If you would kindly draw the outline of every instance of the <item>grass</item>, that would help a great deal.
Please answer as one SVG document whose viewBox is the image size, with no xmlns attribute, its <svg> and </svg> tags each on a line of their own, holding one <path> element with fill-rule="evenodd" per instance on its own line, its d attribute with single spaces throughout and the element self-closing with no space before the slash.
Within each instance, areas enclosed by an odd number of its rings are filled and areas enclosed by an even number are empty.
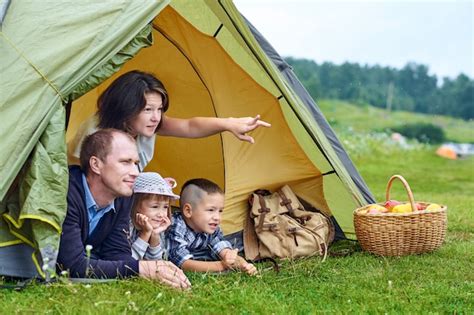
<svg viewBox="0 0 474 315">
<path fill-rule="evenodd" d="M 135 279 L 92 285 L 60 283 L 50 285 L 32 284 L 21 292 L 0 290 L 0 314 L 26 313 L 81 314 L 143 313 L 226 314 L 248 314 L 367 313 L 372 314 L 439 313 L 470 314 L 474 313 L 474 195 L 474 159 L 456 160 L 447 160 L 434 155 L 435 148 L 409 141 L 409 147 L 404 149 L 390 142 L 388 138 L 377 134 L 339 132 L 344 143 L 358 169 L 378 201 L 384 199 L 386 182 L 392 174 L 402 174 L 410 184 L 417 200 L 435 202 L 448 205 L 448 231 L 445 243 L 439 250 L 428 254 L 395 258 L 378 257 L 361 251 L 352 242 L 338 243 L 334 250 L 348 248 L 357 250 L 347 257 L 329 257 L 324 263 L 318 258 L 282 262 L 282 271 L 278 275 L 260 265 L 261 275 L 252 278 L 240 273 L 233 273 L 222 275 L 200 274 L 188 274 L 194 288 L 187 292 L 179 292 L 143 279 Z M 392 197 L 405 201 L 406 195 L 400 184 L 394 183 Z M 365 121 L 372 119 L 371 126 L 377 125 L 378 116 L 367 115 Z M 451 134 L 462 133 L 453 129 Z"/>
<path fill-rule="evenodd" d="M 317 103 L 332 126 L 339 132 L 344 132 L 348 129 L 352 131 L 366 133 L 376 130 L 381 130 L 401 125 L 407 123 L 424 123 L 428 122 L 442 127 L 446 134 L 446 138 L 450 141 L 465 143 L 474 143 L 474 121 L 466 121 L 446 116 L 420 114 L 411 112 L 396 111 L 388 112 L 386 110 L 367 105 L 363 106 L 355 106 L 348 102 L 335 100 L 322 100 Z"/>
</svg>

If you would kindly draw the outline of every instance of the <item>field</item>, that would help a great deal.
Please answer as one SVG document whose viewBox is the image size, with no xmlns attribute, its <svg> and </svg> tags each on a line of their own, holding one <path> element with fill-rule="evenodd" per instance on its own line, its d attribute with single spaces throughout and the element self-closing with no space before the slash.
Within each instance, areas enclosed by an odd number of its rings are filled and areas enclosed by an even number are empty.
<svg viewBox="0 0 474 315">
<path fill-rule="evenodd" d="M 328 120 L 339 135 L 342 132 L 352 131 L 366 133 L 389 128 L 401 125 L 405 123 L 431 123 L 442 127 L 448 140 L 456 142 L 461 142 L 474 143 L 474 121 L 465 121 L 446 116 L 429 115 L 410 112 L 396 111 L 388 113 L 383 109 L 376 108 L 368 105 L 357 107 L 349 103 L 343 101 L 327 100 L 321 100 L 318 104 Z"/>
<path fill-rule="evenodd" d="M 203 274 L 188 274 L 194 288 L 186 292 L 178 292 L 149 281 L 138 279 L 99 284 L 71 284 L 63 281 L 50 285 L 33 284 L 20 292 L 0 290 L 0 314 L 22 313 L 85 314 L 137 313 L 236 314 L 370 313 L 375 314 L 438 313 L 473 314 L 474 310 L 474 159 L 446 160 L 434 154 L 436 147 L 409 142 L 406 148 L 391 143 L 388 136 L 372 133 L 399 121 L 438 120 L 443 123 L 450 139 L 465 142 L 474 142 L 472 122 L 465 122 L 444 118 L 398 113 L 387 114 L 372 108 L 356 109 L 349 104 L 323 101 L 321 106 L 377 200 L 383 200 L 387 180 L 393 174 L 402 174 L 410 184 L 417 200 L 441 203 L 448 205 L 448 232 L 445 244 L 434 253 L 397 258 L 384 258 L 365 253 L 351 242 L 337 244 L 333 250 L 354 249 L 354 253 L 346 257 L 330 257 L 323 263 L 318 257 L 283 263 L 279 274 L 260 266 L 260 275 L 252 278 L 239 273 L 221 275 Z M 406 195 L 400 185 L 394 184 L 393 198 L 404 200 Z"/>
</svg>

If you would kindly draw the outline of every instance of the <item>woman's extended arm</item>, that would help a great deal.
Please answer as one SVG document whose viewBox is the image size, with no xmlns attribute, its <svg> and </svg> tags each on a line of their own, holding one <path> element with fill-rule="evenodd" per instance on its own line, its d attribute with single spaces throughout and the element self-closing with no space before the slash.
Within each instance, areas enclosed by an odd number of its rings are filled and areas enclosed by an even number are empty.
<svg viewBox="0 0 474 315">
<path fill-rule="evenodd" d="M 204 117 L 195 117 L 188 119 L 184 119 L 169 117 L 165 116 L 163 122 L 158 134 L 164 136 L 169 136 L 189 138 L 200 138 L 212 135 L 225 131 L 232 132 L 238 139 L 252 143 L 254 143 L 254 139 L 245 133 L 252 131 L 261 126 L 266 127 L 270 127 L 270 124 L 260 119 L 260 114 L 254 117 L 228 118 Z"/>
</svg>

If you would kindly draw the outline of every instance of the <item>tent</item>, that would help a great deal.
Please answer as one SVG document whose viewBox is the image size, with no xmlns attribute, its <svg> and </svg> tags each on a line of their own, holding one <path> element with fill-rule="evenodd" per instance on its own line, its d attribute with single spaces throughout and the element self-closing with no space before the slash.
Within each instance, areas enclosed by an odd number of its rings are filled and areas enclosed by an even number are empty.
<svg viewBox="0 0 474 315">
<path fill-rule="evenodd" d="M 449 159 L 455 160 L 461 158 L 466 158 L 474 155 L 474 144 L 466 143 L 444 143 L 436 150 L 436 154 L 442 157 Z"/>
<path fill-rule="evenodd" d="M 352 220 L 352 210 L 374 199 L 317 106 L 303 88 L 290 68 L 250 23 L 243 18 L 231 1 L 219 0 L 186 1 L 146 0 L 103 1 L 99 2 L 53 1 L 41 2 L 0 0 L 0 6 L 0 110 L 2 121 L 0 131 L 0 275 L 29 277 L 38 276 L 46 277 L 55 264 L 62 221 L 65 215 L 68 172 L 66 156 L 66 141 L 72 139 L 81 123 L 94 113 L 97 96 L 118 76 L 133 69 L 154 73 L 163 81 L 170 95 L 170 108 L 167 114 L 176 117 L 208 116 L 225 117 L 253 116 L 258 113 L 273 126 L 269 129 L 261 128 L 253 132 L 256 144 L 243 143 L 226 133 L 207 138 L 194 140 L 159 137 L 156 145 L 155 158 L 147 167 L 147 171 L 158 171 L 165 176 L 174 176 L 180 185 L 192 177 L 207 177 L 225 188 L 226 202 L 222 225 L 225 234 L 236 233 L 243 228 L 248 194 L 258 188 L 274 189 L 288 183 L 299 196 L 334 218 L 340 228 L 340 237 L 355 238 Z"/>
</svg>

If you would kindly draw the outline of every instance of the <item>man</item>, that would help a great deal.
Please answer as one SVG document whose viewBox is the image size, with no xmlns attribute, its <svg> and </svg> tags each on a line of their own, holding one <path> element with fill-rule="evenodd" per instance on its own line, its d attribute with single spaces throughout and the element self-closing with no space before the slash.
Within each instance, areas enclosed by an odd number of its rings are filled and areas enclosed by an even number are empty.
<svg viewBox="0 0 474 315">
<path fill-rule="evenodd" d="M 63 226 L 58 257 L 58 265 L 60 270 L 68 270 L 72 277 L 93 277 L 104 278 L 127 277 L 137 275 L 151 279 L 157 279 L 164 283 L 174 287 L 183 288 L 190 288 L 190 283 L 182 271 L 170 262 L 162 261 L 138 261 L 132 258 L 131 251 L 131 246 L 128 239 L 131 199 L 135 180 L 138 175 L 138 155 L 135 140 L 125 132 L 113 129 L 102 129 L 86 137 L 81 148 L 80 159 L 81 167 L 75 166 L 70 167 L 70 173 L 68 197 L 68 210 Z"/>
</svg>

